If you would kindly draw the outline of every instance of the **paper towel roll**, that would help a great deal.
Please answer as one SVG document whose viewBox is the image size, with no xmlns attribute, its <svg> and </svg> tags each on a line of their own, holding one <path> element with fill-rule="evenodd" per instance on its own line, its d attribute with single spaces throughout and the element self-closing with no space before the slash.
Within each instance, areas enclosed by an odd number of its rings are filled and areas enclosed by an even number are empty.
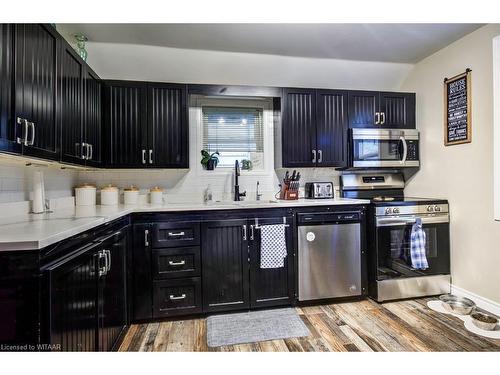
<svg viewBox="0 0 500 375">
<path fill-rule="evenodd" d="M 33 178 L 33 190 L 32 213 L 43 213 L 45 210 L 45 196 L 44 183 L 43 172 L 39 171 L 35 171 Z"/>
</svg>

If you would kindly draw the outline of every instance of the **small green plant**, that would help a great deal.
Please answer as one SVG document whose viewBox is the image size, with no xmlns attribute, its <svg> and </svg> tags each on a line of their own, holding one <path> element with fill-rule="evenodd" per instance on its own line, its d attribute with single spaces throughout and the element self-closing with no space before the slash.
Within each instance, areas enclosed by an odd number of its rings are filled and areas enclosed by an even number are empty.
<svg viewBox="0 0 500 375">
<path fill-rule="evenodd" d="M 253 168 L 253 164 L 251 160 L 245 159 L 241 160 L 242 170 L 251 170 Z"/>
<path fill-rule="evenodd" d="M 211 154 L 205 150 L 202 150 L 201 153 L 202 157 L 201 162 L 205 169 L 210 170 L 214 170 L 217 165 L 219 161 L 219 152 L 215 152 Z"/>
</svg>

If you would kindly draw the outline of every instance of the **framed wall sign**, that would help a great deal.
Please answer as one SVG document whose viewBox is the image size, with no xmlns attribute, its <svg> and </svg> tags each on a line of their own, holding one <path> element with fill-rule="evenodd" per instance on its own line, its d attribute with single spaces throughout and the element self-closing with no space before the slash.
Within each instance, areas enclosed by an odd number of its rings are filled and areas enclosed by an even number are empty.
<svg viewBox="0 0 500 375">
<path fill-rule="evenodd" d="M 471 70 L 467 69 L 464 73 L 458 75 L 451 78 L 444 78 L 444 143 L 446 146 L 466 143 L 471 143 L 472 132 L 471 113 L 472 108 L 471 91 Z"/>
</svg>

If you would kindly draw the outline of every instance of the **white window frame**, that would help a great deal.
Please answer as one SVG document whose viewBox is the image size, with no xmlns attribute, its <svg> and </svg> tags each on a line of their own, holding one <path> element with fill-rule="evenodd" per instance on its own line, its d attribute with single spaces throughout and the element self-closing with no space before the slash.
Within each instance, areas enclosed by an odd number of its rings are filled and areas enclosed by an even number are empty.
<svg viewBox="0 0 500 375">
<path fill-rule="evenodd" d="M 191 98 L 190 109 L 190 129 L 195 129 L 195 142 L 189 142 L 196 147 L 190 146 L 192 159 L 195 164 L 195 169 L 197 174 L 202 177 L 217 176 L 226 176 L 234 172 L 234 168 L 230 168 L 226 167 L 222 168 L 217 167 L 212 171 L 205 170 L 201 164 L 201 151 L 203 147 L 203 117 L 202 106 L 237 107 L 258 108 L 263 110 L 263 165 L 263 169 L 255 170 L 241 170 L 241 175 L 252 176 L 260 176 L 264 177 L 273 176 L 274 172 L 274 133 L 273 110 L 272 100 L 263 98 L 219 97 L 194 97 Z"/>
</svg>

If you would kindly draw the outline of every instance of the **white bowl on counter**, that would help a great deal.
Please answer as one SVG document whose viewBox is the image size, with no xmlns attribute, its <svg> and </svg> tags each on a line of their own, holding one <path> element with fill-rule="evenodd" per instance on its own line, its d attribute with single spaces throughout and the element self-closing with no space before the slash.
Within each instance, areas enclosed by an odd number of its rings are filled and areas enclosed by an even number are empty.
<svg viewBox="0 0 500 375">
<path fill-rule="evenodd" d="M 119 203 L 119 190 L 117 187 L 113 186 L 111 184 L 106 186 L 101 189 L 101 205 L 107 205 L 111 206 L 120 204 Z"/>
<path fill-rule="evenodd" d="M 75 187 L 75 206 L 96 206 L 96 194 L 97 188 L 93 185 L 85 183 L 79 186 Z"/>
</svg>

